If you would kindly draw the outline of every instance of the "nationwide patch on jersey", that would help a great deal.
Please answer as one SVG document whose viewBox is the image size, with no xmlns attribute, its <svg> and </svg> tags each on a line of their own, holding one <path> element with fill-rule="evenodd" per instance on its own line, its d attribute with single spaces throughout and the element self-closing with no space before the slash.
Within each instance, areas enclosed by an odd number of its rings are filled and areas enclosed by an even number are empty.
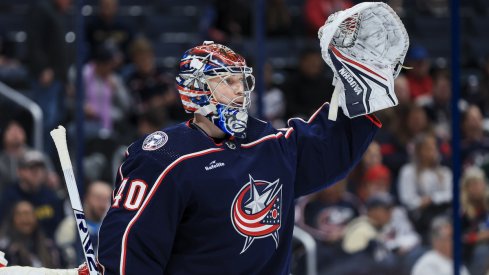
<svg viewBox="0 0 489 275">
<path fill-rule="evenodd" d="M 244 253 L 251 245 L 255 239 L 271 237 L 274 239 L 277 249 L 279 241 L 279 235 L 278 231 L 281 227 L 282 191 L 282 186 L 279 182 L 279 179 L 273 182 L 269 182 L 262 180 L 255 180 L 249 174 L 249 181 L 245 184 L 234 198 L 231 209 L 231 218 L 234 229 L 241 235 L 246 238 L 243 248 L 240 254 Z"/>
<path fill-rule="evenodd" d="M 160 148 L 166 144 L 168 140 L 168 137 L 166 133 L 161 131 L 158 131 L 153 133 L 146 137 L 143 143 L 142 148 L 143 150 L 152 151 L 156 150 Z"/>
</svg>

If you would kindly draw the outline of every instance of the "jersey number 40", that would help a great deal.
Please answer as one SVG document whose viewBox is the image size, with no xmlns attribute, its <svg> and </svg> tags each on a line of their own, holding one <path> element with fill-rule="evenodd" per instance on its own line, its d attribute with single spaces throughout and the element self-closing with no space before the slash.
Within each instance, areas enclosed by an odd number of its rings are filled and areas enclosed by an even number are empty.
<svg viewBox="0 0 489 275">
<path fill-rule="evenodd" d="M 148 186 L 144 180 L 138 179 L 134 179 L 129 182 L 129 186 L 127 191 L 125 197 L 123 205 L 125 209 L 132 211 L 139 209 L 145 198 Z M 130 178 L 124 178 L 119 188 L 115 197 L 113 197 L 113 201 L 112 208 L 119 208 L 120 203 L 123 198 L 124 194 L 123 193 L 126 186 Z"/>
</svg>

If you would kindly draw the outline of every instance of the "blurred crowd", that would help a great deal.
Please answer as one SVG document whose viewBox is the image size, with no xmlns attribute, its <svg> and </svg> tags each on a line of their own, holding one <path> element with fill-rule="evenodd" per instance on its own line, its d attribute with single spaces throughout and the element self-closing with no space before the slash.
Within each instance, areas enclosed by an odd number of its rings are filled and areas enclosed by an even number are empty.
<svg viewBox="0 0 489 275">
<path fill-rule="evenodd" d="M 73 155 L 76 143 L 84 142 L 83 204 L 93 243 L 97 244 L 97 231 L 110 202 L 114 177 L 127 145 L 138 137 L 189 118 L 182 108 L 173 78 L 182 52 L 206 39 L 229 45 L 245 56 L 250 64 L 254 63 L 253 25 L 254 15 L 253 1 L 235 0 L 191 1 L 185 7 L 177 1 L 124 0 L 92 0 L 83 8 L 85 33 L 83 63 L 82 78 L 83 90 L 84 137 L 76 137 L 76 95 L 75 48 L 73 28 L 73 0 L 41 0 L 29 2 L 23 9 L 15 9 L 16 3 L 0 5 L 0 17 L 11 9 L 23 14 L 24 53 L 7 28 L 0 30 L 0 79 L 39 105 L 43 112 L 44 149 L 34 148 L 32 138 L 33 119 L 22 109 L 2 97 L 0 169 L 0 250 L 5 252 L 10 264 L 52 267 L 75 267 L 84 260 L 54 147 L 48 135 L 49 131 L 59 124 L 66 126 Z M 399 100 L 399 106 L 376 113 L 384 125 L 360 162 L 344 180 L 325 190 L 297 199 L 295 224 L 310 234 L 317 243 L 317 269 L 320 274 L 451 274 L 452 254 L 451 204 L 452 200 L 451 103 L 451 87 L 450 60 L 445 51 L 436 52 L 437 46 L 420 43 L 424 34 L 412 24 L 414 17 L 434 18 L 440 22 L 448 22 L 448 0 L 407 1 L 393 0 L 387 2 L 401 17 L 411 35 L 411 45 L 406 58 L 405 69 L 395 81 L 395 91 Z M 266 0 L 267 57 L 264 70 L 263 117 L 278 128 L 284 127 L 288 117 L 308 117 L 332 95 L 332 74 L 323 62 L 316 37 L 317 30 L 331 13 L 351 6 L 362 1 L 344 0 Z M 463 98 L 459 103 L 461 115 L 461 161 L 463 175 L 460 183 L 463 227 L 463 274 L 486 274 L 489 270 L 489 187 L 487 179 L 489 171 L 489 55 L 465 57 L 462 70 Z M 305 272 L 305 249 L 297 242 L 294 248 L 292 272 L 299 275 Z M 463 13 L 484 15 L 489 6 L 483 1 L 471 0 L 464 4 Z M 167 15 L 178 11 L 192 20 L 183 20 Z M 252 114 L 258 112 L 258 96 L 253 94 Z M 141 17 L 151 25 L 146 29 L 138 28 Z M 168 45 L 178 44 L 174 53 Z"/>
</svg>

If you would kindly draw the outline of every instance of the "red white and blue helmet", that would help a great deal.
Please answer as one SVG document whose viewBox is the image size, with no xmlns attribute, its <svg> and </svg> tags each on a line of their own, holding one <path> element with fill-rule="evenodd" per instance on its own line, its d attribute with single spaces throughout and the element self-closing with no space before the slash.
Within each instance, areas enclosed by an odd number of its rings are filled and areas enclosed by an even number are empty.
<svg viewBox="0 0 489 275">
<path fill-rule="evenodd" d="M 184 109 L 189 113 L 199 113 L 207 117 L 226 133 L 232 135 L 239 137 L 243 137 L 247 119 L 247 110 L 250 104 L 250 94 L 254 87 L 254 78 L 252 74 L 252 68 L 247 66 L 244 58 L 226 46 L 209 41 L 205 41 L 202 45 L 191 48 L 185 52 L 180 62 L 179 73 L 176 78 L 177 86 Z M 225 78 L 233 75 L 238 75 L 242 76 L 244 89 L 243 94 L 244 100 L 239 104 L 223 104 L 214 100 L 214 93 L 209 84 L 208 80 L 217 77 Z"/>
</svg>

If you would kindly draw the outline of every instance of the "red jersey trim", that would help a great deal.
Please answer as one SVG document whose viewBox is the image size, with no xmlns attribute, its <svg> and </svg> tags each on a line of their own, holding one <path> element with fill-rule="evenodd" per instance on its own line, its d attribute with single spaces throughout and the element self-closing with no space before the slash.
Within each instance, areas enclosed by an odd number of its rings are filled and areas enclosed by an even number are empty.
<svg viewBox="0 0 489 275">
<path fill-rule="evenodd" d="M 241 147 L 245 148 L 249 148 L 254 146 L 267 140 L 273 139 L 277 139 L 283 136 L 283 134 L 284 133 L 280 132 L 279 133 L 268 135 L 250 143 L 245 144 L 241 144 Z"/>
<path fill-rule="evenodd" d="M 371 114 L 368 114 L 364 116 L 368 119 L 375 125 L 379 128 L 382 128 L 382 123 L 380 121 L 375 115 Z"/>
<path fill-rule="evenodd" d="M 308 120 L 309 121 L 305 121 L 301 118 L 296 117 L 288 119 L 287 124 L 289 125 L 291 120 L 300 120 L 304 122 L 309 124 L 310 123 L 314 120 L 325 105 L 329 105 L 329 102 L 326 102 L 318 108 Z"/>
</svg>

